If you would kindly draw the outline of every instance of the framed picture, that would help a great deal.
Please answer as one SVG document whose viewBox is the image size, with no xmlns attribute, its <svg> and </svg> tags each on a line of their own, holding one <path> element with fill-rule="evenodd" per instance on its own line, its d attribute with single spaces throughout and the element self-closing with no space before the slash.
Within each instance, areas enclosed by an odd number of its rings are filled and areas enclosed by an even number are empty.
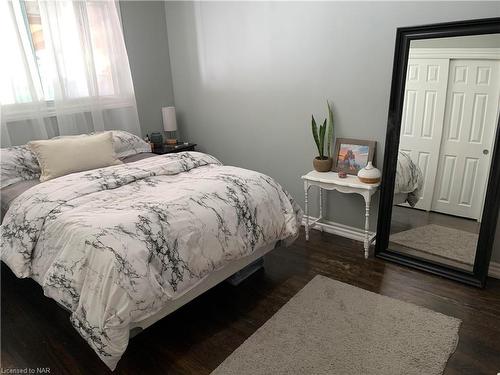
<svg viewBox="0 0 500 375">
<path fill-rule="evenodd" d="M 345 138 L 337 138 L 336 140 L 333 158 L 333 165 L 332 170 L 337 172 L 342 170 L 349 174 L 357 175 L 358 171 L 366 166 L 369 161 L 373 161 L 375 153 L 376 143 L 375 141 L 371 141 Z"/>
</svg>

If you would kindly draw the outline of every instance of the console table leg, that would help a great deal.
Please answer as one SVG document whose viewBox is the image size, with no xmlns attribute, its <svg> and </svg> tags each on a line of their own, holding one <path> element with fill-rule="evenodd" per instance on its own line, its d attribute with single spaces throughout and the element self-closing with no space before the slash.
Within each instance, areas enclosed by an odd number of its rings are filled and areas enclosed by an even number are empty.
<svg viewBox="0 0 500 375">
<path fill-rule="evenodd" d="M 309 239 L 309 224 L 308 205 L 308 192 L 309 186 L 307 181 L 304 181 L 305 204 L 305 233 L 306 241 L 310 240 Z"/>
<path fill-rule="evenodd" d="M 369 224 L 370 206 L 371 196 L 369 193 L 364 196 L 365 200 L 365 239 L 364 243 L 365 259 L 368 259 L 369 253 Z"/>
<path fill-rule="evenodd" d="M 323 190 L 320 186 L 319 188 L 319 217 L 320 221 L 323 219 Z M 323 233 L 323 226 L 319 221 L 318 224 L 320 224 L 320 229 Z"/>
</svg>

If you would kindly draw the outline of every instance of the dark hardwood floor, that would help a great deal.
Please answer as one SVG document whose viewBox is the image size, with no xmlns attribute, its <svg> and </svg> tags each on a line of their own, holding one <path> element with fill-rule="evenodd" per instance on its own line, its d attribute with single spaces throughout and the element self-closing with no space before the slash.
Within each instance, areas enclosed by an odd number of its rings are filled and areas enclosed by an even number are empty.
<svg viewBox="0 0 500 375">
<path fill-rule="evenodd" d="M 312 230 L 310 242 L 305 242 L 303 235 L 290 248 L 274 250 L 265 259 L 265 270 L 261 270 L 235 288 L 224 282 L 132 339 L 116 370 L 120 374 L 208 374 L 295 294 L 316 275 L 321 274 L 375 292 L 426 307 L 463 320 L 458 347 L 448 363 L 445 374 L 484 374 L 493 375 L 500 371 L 500 280 L 490 279 L 485 290 L 465 286 L 442 278 L 374 259 L 364 260 L 361 243 Z M 1 364 L 2 368 L 51 368 L 51 374 L 105 374 L 109 372 L 89 347 L 70 325 L 68 313 L 44 296 L 41 289 L 34 281 L 17 279 L 2 263 L 1 286 Z"/>
</svg>

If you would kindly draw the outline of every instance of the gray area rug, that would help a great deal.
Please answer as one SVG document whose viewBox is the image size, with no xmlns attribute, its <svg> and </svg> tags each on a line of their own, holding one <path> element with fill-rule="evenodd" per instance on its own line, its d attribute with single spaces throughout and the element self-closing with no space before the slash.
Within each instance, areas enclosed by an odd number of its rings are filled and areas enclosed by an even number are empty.
<svg viewBox="0 0 500 375">
<path fill-rule="evenodd" d="M 377 294 L 321 276 L 317 276 L 296 295 L 224 361 L 212 374 L 225 375 L 285 374 L 394 375 L 424 375 L 442 374 L 449 358 L 457 347 L 460 320 L 411 304 Z"/>
<path fill-rule="evenodd" d="M 478 235 L 473 233 L 433 224 L 429 224 L 424 226 L 390 235 L 390 241 L 408 248 L 414 249 L 422 252 L 469 265 L 473 265 L 477 246 Z"/>
</svg>

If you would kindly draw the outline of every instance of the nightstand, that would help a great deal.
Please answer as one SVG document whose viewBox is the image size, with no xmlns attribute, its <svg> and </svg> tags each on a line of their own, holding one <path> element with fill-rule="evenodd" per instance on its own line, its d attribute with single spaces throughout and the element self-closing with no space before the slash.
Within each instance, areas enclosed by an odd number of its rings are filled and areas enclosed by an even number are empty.
<svg viewBox="0 0 500 375">
<path fill-rule="evenodd" d="M 161 154 L 176 153 L 186 151 L 195 151 L 195 148 L 197 145 L 193 143 L 189 143 L 185 144 L 183 143 L 179 143 L 181 144 L 173 145 L 164 145 L 163 147 L 159 148 L 154 148 L 152 151 L 153 153 L 161 155 Z"/>
<path fill-rule="evenodd" d="M 313 227 L 317 225 L 323 230 L 322 222 L 323 218 L 323 190 L 335 190 L 341 193 L 353 193 L 361 195 L 365 201 L 365 223 L 364 232 L 365 236 L 364 245 L 365 258 L 368 258 L 369 246 L 375 237 L 370 238 L 369 227 L 370 204 L 372 195 L 376 193 L 380 186 L 380 182 L 371 184 L 364 183 L 358 180 L 357 176 L 349 175 L 345 178 L 339 178 L 337 172 L 322 172 L 312 171 L 301 177 L 304 182 L 305 202 L 305 228 L 306 242 L 309 238 L 309 226 Z M 317 186 L 319 189 L 319 218 L 309 224 L 308 207 L 308 191 L 311 186 Z"/>
</svg>

